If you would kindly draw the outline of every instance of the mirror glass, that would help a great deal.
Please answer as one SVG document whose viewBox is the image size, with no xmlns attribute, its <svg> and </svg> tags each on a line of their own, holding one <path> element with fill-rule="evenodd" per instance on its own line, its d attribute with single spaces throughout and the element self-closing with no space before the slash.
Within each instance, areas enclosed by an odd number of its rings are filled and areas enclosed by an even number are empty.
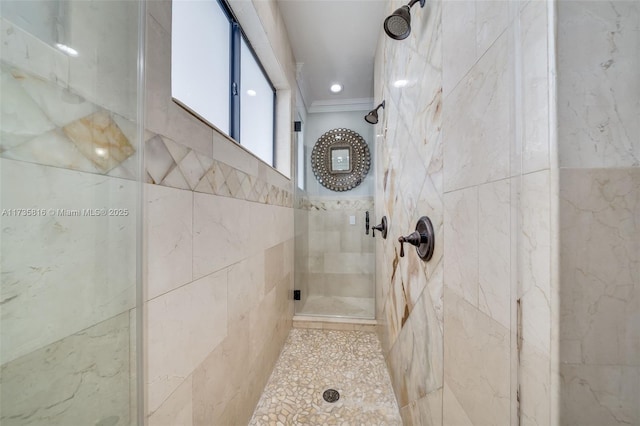
<svg viewBox="0 0 640 426">
<path fill-rule="evenodd" d="M 331 168 L 332 172 L 347 172 L 351 170 L 350 161 L 350 151 L 349 147 L 337 147 L 331 149 Z"/>
</svg>

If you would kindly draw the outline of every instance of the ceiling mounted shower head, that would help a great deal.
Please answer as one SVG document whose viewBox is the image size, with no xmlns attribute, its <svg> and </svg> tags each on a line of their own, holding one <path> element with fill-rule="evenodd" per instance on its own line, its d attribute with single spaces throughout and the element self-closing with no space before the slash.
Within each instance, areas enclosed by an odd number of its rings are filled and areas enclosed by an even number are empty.
<svg viewBox="0 0 640 426">
<path fill-rule="evenodd" d="M 408 37 L 411 31 L 411 25 L 410 27 L 411 20 L 410 9 L 414 4 L 419 2 L 422 8 L 425 4 L 425 0 L 411 0 L 409 4 L 401 7 L 392 13 L 393 14 L 386 18 L 384 22 L 384 30 L 388 36 L 396 40 L 402 40 Z"/>
<path fill-rule="evenodd" d="M 370 111 L 364 118 L 368 123 L 373 124 L 377 124 L 379 119 L 378 116 L 378 110 L 381 106 L 384 110 L 385 105 L 385 101 L 382 101 L 382 103 L 378 105 L 375 109 Z"/>
</svg>

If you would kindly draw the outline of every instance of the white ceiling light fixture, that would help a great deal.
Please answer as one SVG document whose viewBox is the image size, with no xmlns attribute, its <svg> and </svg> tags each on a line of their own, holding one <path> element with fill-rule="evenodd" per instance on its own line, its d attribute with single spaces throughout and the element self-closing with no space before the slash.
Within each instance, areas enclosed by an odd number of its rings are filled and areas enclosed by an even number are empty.
<svg viewBox="0 0 640 426">
<path fill-rule="evenodd" d="M 335 83 L 331 85 L 330 89 L 332 93 L 339 93 L 343 90 L 343 86 L 341 84 Z"/>
<path fill-rule="evenodd" d="M 247 95 L 250 96 L 256 96 L 257 94 L 258 93 L 254 90 L 252 89 L 248 89 L 250 90 L 247 90 Z"/>
</svg>

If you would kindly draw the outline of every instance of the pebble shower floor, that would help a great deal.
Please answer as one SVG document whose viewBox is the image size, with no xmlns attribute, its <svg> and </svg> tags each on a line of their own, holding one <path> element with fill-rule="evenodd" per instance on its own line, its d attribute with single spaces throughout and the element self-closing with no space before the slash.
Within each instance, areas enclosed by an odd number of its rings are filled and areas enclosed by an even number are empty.
<svg viewBox="0 0 640 426">
<path fill-rule="evenodd" d="M 250 425 L 262 426 L 309 425 L 398 425 L 402 424 L 377 335 L 373 332 L 308 329 L 292 329 L 278 361 L 253 414 Z M 324 401 L 323 392 L 328 389 L 336 389 L 341 397 L 334 403 Z"/>
</svg>

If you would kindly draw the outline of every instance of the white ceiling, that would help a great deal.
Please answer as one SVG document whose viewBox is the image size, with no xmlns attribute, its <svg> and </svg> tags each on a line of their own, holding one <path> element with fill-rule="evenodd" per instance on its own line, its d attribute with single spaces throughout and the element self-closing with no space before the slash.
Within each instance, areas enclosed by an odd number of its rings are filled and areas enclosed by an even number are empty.
<svg viewBox="0 0 640 426">
<path fill-rule="evenodd" d="M 369 109 L 373 103 L 373 82 L 374 60 L 378 39 L 389 4 L 389 0 L 277 0 L 282 13 L 298 68 L 298 83 L 308 112 L 318 112 L 326 110 L 340 110 Z M 331 94 L 329 87 L 336 82 L 342 84 L 344 88 L 340 94 Z"/>
</svg>

